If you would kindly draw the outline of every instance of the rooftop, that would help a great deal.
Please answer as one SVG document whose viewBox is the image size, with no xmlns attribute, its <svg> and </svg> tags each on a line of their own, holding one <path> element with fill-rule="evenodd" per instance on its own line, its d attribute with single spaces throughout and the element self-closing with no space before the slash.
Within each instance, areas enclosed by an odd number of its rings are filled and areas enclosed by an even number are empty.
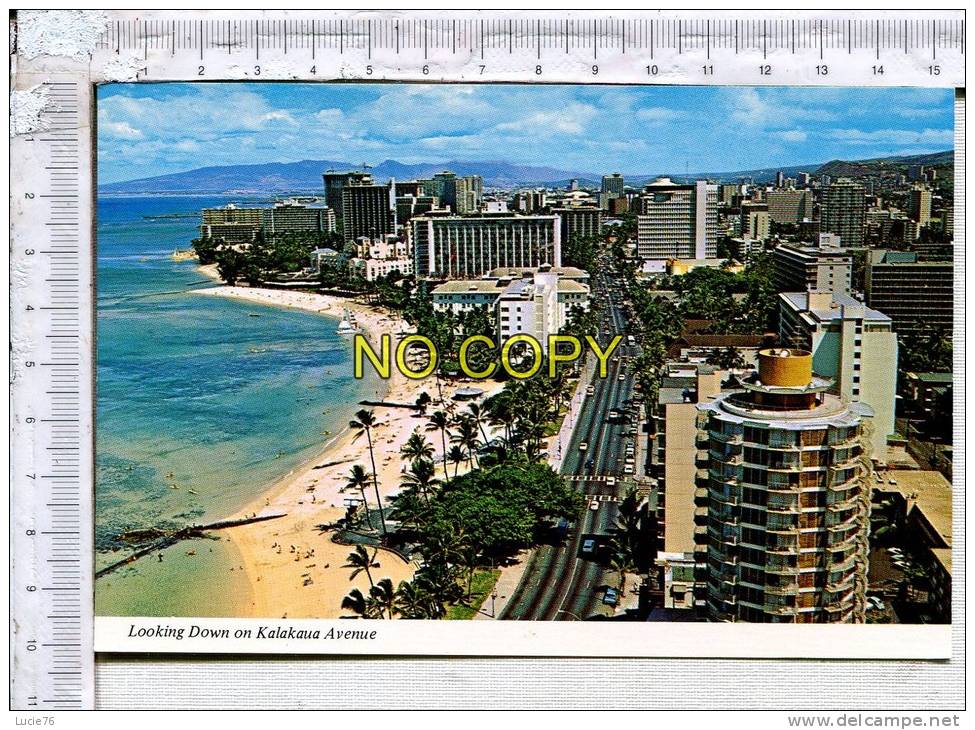
<svg viewBox="0 0 975 730">
<path fill-rule="evenodd" d="M 539 269 L 528 267 L 502 267 L 493 269 L 486 274 L 484 278 L 493 278 L 491 279 L 504 278 L 529 277 Z M 575 267 L 550 267 L 549 271 L 557 274 L 563 278 L 571 279 L 588 278 L 590 274 L 586 271 Z"/>
<path fill-rule="evenodd" d="M 881 312 L 870 308 L 846 293 L 814 291 L 810 292 L 787 292 L 779 295 L 781 301 L 794 311 L 809 314 L 815 321 L 826 322 L 846 318 L 855 318 L 873 322 L 891 323 L 891 318 Z M 828 306 L 823 306 L 828 301 Z"/>
<path fill-rule="evenodd" d="M 439 285 L 433 289 L 432 293 L 434 296 L 438 295 L 472 293 L 497 294 L 502 290 L 501 283 L 497 280 L 489 280 L 480 279 L 476 280 L 461 280 L 449 281 Z"/>
<path fill-rule="evenodd" d="M 918 373 L 908 372 L 904 374 L 906 379 L 912 379 L 926 383 L 949 384 L 953 383 L 953 374 L 950 372 L 940 372 Z"/>
<path fill-rule="evenodd" d="M 887 484 L 875 486 L 877 490 L 898 492 L 914 504 L 914 508 L 921 511 L 934 530 L 938 532 L 949 547 L 952 543 L 952 485 L 940 472 L 931 470 L 894 470 L 887 473 L 896 479 L 896 486 Z"/>
</svg>

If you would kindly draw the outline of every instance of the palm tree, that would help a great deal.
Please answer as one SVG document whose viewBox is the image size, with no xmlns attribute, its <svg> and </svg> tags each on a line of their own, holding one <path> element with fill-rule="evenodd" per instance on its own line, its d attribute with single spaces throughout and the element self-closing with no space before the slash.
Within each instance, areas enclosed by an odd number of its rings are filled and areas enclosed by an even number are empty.
<svg viewBox="0 0 975 730">
<path fill-rule="evenodd" d="M 341 606 L 342 610 L 348 610 L 352 611 L 362 618 L 369 618 L 370 607 L 366 598 L 358 588 L 354 588 L 349 593 L 342 601 Z"/>
<path fill-rule="evenodd" d="M 428 495 L 433 485 L 437 483 L 435 476 L 435 468 L 432 461 L 425 459 L 416 459 L 411 463 L 411 467 L 404 475 L 401 482 L 406 486 L 414 490 L 423 496 L 425 503 L 429 504 L 429 499 Z"/>
<path fill-rule="evenodd" d="M 361 465 L 357 464 L 352 467 L 349 476 L 344 487 L 342 487 L 341 491 L 356 489 L 360 491 L 364 509 L 364 519 L 368 518 L 368 505 L 366 497 L 366 487 L 369 483 L 370 477 Z"/>
<path fill-rule="evenodd" d="M 378 480 L 374 456 L 374 449 L 372 437 L 372 431 L 378 424 L 374 416 L 373 412 L 365 409 L 360 409 L 356 414 L 356 419 L 349 422 L 350 427 L 357 432 L 353 440 L 359 438 L 362 433 L 366 433 L 372 469 L 373 481 L 382 527 L 384 538 L 387 534 L 386 522 L 378 486 Z"/>
<path fill-rule="evenodd" d="M 459 464 L 463 462 L 466 458 L 462 448 L 456 444 L 451 446 L 447 454 L 447 460 L 454 465 L 454 478 L 457 479 Z"/>
<path fill-rule="evenodd" d="M 489 422 L 492 426 L 504 428 L 504 438 L 510 442 L 511 438 L 511 426 L 515 418 L 515 409 L 511 391 L 506 384 L 504 390 L 488 399 L 484 405 L 487 409 Z"/>
<path fill-rule="evenodd" d="M 434 449 L 431 443 L 420 433 L 414 431 L 400 450 L 400 452 L 404 459 L 412 462 L 421 459 L 427 459 L 432 460 L 434 453 Z"/>
<path fill-rule="evenodd" d="M 621 598 L 624 594 L 625 590 L 625 579 L 626 573 L 631 572 L 635 569 L 634 563 L 632 558 L 629 554 L 621 552 L 615 552 L 611 558 L 609 566 L 611 570 L 616 571 L 619 575 L 619 591 Z"/>
<path fill-rule="evenodd" d="M 369 568 L 376 568 L 381 567 L 379 563 L 374 561 L 379 551 L 374 549 L 372 556 L 369 556 L 368 552 L 362 544 L 356 546 L 354 551 L 349 554 L 346 564 L 341 567 L 354 568 L 349 577 L 350 582 L 361 572 L 365 572 L 369 581 L 371 588 L 374 584 Z"/>
<path fill-rule="evenodd" d="M 396 592 L 390 578 L 384 578 L 369 589 L 370 599 L 378 609 L 379 617 L 392 619 L 395 601 Z"/>
<path fill-rule="evenodd" d="M 452 443 L 455 443 L 462 447 L 467 453 L 468 464 L 472 468 L 477 462 L 477 456 L 476 451 L 480 447 L 481 443 L 478 438 L 478 430 L 476 425 L 471 417 L 463 416 L 455 422 L 457 428 L 457 432 L 451 439 Z"/>
<path fill-rule="evenodd" d="M 425 414 L 427 408 L 433 400 L 427 391 L 422 391 L 418 396 L 415 402 L 416 407 L 420 410 L 421 414 Z"/>
<path fill-rule="evenodd" d="M 418 530 L 426 521 L 429 511 L 427 506 L 417 493 L 410 491 L 402 491 L 393 498 L 393 514 L 403 527 L 410 526 Z"/>
<path fill-rule="evenodd" d="M 450 422 L 449 416 L 442 410 L 438 410 L 430 416 L 426 430 L 430 432 L 439 430 L 441 434 L 443 451 L 446 456 L 447 448 L 447 435 Z M 447 470 L 447 463 L 445 457 L 444 462 L 444 467 L 445 479 L 450 479 Z"/>
<path fill-rule="evenodd" d="M 470 419 L 475 423 L 481 435 L 482 441 L 486 444 L 489 440 L 485 431 L 484 426 L 489 420 L 487 410 L 481 405 L 477 403 L 470 403 L 468 407 L 469 415 Z"/>
<path fill-rule="evenodd" d="M 394 612 L 406 619 L 420 619 L 431 618 L 431 606 L 432 596 L 425 588 L 420 581 L 404 581 L 400 582 L 395 593 Z"/>
</svg>

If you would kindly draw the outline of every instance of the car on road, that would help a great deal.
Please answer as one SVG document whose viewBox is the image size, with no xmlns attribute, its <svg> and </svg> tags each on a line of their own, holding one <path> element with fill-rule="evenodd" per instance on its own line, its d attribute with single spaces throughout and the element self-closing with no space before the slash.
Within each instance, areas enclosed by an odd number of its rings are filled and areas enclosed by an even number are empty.
<svg viewBox="0 0 975 730">
<path fill-rule="evenodd" d="M 619 594 L 617 590 L 613 588 L 608 588 L 605 593 L 602 602 L 603 604 L 615 607 L 619 601 Z"/>
<path fill-rule="evenodd" d="M 609 487 L 615 486 L 616 482 L 616 478 L 612 476 L 608 476 L 610 477 L 607 477 L 606 482 L 607 486 L 611 486 Z"/>
<path fill-rule="evenodd" d="M 598 500 L 593 499 L 593 500 L 589 502 L 588 508 L 593 511 L 594 511 L 598 510 L 600 505 Z"/>
<path fill-rule="evenodd" d="M 634 466 L 631 464 L 627 464 L 624 468 L 624 474 L 629 475 L 633 474 L 634 472 Z"/>
<path fill-rule="evenodd" d="M 586 442 L 581 442 L 578 447 L 580 451 L 586 451 L 588 448 L 588 443 Z"/>
<path fill-rule="evenodd" d="M 595 387 L 593 385 L 589 385 L 586 390 L 586 394 L 589 395 L 594 395 L 595 391 Z"/>
<path fill-rule="evenodd" d="M 590 538 L 583 541 L 582 546 L 582 552 L 587 554 L 589 553 L 593 553 L 595 549 L 595 540 Z"/>
<path fill-rule="evenodd" d="M 594 461 L 593 457 L 586 460 L 585 466 L 587 470 L 592 470 L 594 466 Z"/>
<path fill-rule="evenodd" d="M 618 377 L 618 381 L 624 381 L 626 377 L 625 374 L 626 373 L 620 373 L 620 374 Z"/>
</svg>

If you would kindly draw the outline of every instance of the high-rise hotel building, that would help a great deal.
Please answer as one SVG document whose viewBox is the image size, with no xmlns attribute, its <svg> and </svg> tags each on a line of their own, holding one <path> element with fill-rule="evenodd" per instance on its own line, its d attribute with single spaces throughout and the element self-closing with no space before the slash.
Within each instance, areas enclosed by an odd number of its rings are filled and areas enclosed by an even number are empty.
<svg viewBox="0 0 975 730">
<path fill-rule="evenodd" d="M 371 239 L 380 239 L 387 235 L 396 234 L 396 212 L 395 181 L 385 185 L 365 184 L 349 184 L 342 189 L 343 233 L 346 242 L 351 242 L 363 237 Z"/>
<path fill-rule="evenodd" d="M 840 178 L 825 189 L 822 202 L 820 231 L 840 236 L 843 246 L 850 248 L 862 246 L 864 241 L 865 215 L 865 188 L 861 183 L 845 178 Z"/>
<path fill-rule="evenodd" d="M 411 229 L 416 275 L 450 279 L 479 277 L 497 268 L 536 268 L 545 264 L 561 267 L 561 218 L 556 215 L 535 215 L 530 216 L 422 216 L 411 219 Z"/>
<path fill-rule="evenodd" d="M 716 257 L 718 230 L 718 187 L 701 180 L 685 185 L 673 183 L 669 178 L 660 178 L 646 186 L 638 204 L 638 227 L 637 250 L 640 257 L 647 260 L 664 260 L 672 258 L 706 259 Z"/>
<path fill-rule="evenodd" d="M 760 351 L 758 376 L 738 382 L 741 388 L 719 394 L 711 401 L 698 406 L 708 445 L 702 460 L 707 466 L 697 476 L 707 487 L 707 610 L 710 621 L 794 623 L 864 622 L 869 527 L 870 465 L 862 453 L 869 407 L 828 394 L 831 382 L 812 373 L 812 354 L 803 350 L 775 349 Z"/>
</svg>

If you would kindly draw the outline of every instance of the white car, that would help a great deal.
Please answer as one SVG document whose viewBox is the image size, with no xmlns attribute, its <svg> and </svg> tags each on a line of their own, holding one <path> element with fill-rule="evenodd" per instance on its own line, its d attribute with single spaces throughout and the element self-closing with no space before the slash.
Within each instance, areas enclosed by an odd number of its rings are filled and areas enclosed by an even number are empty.
<svg viewBox="0 0 975 730">
<path fill-rule="evenodd" d="M 588 443 L 586 442 L 581 442 L 579 445 L 579 450 L 585 452 L 588 448 Z"/>
<path fill-rule="evenodd" d="M 627 464 L 624 468 L 624 474 L 625 474 L 629 475 L 634 473 L 634 466 L 631 464 Z"/>
<path fill-rule="evenodd" d="M 616 478 L 612 476 L 608 476 L 606 482 L 607 486 L 611 486 L 609 487 L 615 486 L 616 482 Z"/>
</svg>

